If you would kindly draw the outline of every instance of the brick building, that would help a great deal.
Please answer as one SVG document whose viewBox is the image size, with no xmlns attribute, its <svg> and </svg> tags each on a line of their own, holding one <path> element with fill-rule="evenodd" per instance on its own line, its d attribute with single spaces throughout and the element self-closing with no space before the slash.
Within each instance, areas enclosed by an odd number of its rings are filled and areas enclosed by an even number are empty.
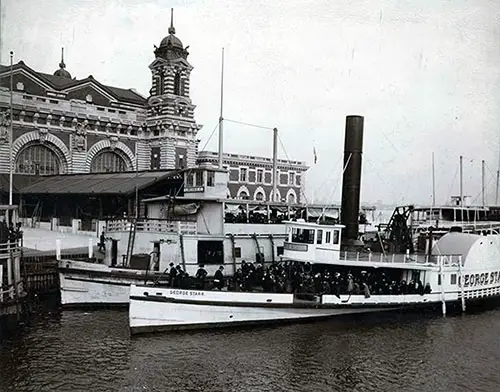
<svg viewBox="0 0 500 392">
<path fill-rule="evenodd" d="M 9 151 L 11 66 L 0 65 L 0 175 L 9 173 L 9 154 L 12 154 L 13 171 L 17 178 L 21 175 L 51 175 L 135 171 L 180 169 L 199 165 L 210 165 L 217 161 L 217 152 L 198 152 L 197 132 L 203 127 L 194 120 L 194 106 L 190 98 L 190 76 L 193 68 L 187 59 L 189 54 L 176 34 L 172 19 L 168 34 L 154 50 L 154 60 L 149 66 L 152 78 L 149 98 L 144 97 L 134 90 L 107 85 L 90 75 L 85 78 L 74 78 L 66 68 L 63 51 L 58 69 L 51 74 L 34 70 L 21 60 L 12 66 L 13 132 L 13 150 Z M 272 159 L 247 155 L 225 154 L 225 166 L 229 171 L 228 196 L 233 198 L 269 201 L 272 188 Z M 302 162 L 279 160 L 278 192 L 280 200 L 295 203 L 300 201 L 307 168 Z"/>
<path fill-rule="evenodd" d="M 228 198 L 262 201 L 270 201 L 272 194 L 272 158 L 225 153 L 223 156 L 223 164 L 229 171 L 228 194 Z M 308 169 L 304 162 L 279 159 L 277 161 L 278 176 L 277 181 L 277 189 L 278 199 L 283 202 L 294 204 L 303 202 L 303 191 L 305 184 L 305 173 Z M 201 166 L 217 166 L 218 162 L 218 155 L 216 152 L 204 151 L 200 151 L 198 155 L 198 164 Z"/>
<path fill-rule="evenodd" d="M 52 74 L 36 71 L 21 61 L 13 65 L 13 140 L 12 153 L 14 174 L 58 174 L 112 172 L 139 170 L 158 170 L 191 167 L 196 164 L 198 142 L 196 135 L 201 126 L 194 120 L 194 106 L 191 101 L 189 83 L 192 67 L 187 60 L 188 54 L 182 43 L 175 35 L 175 30 L 172 24 L 168 34 L 154 51 L 155 58 L 149 67 L 152 74 L 152 88 L 147 99 L 131 89 L 125 89 L 107 85 L 90 76 L 80 79 L 74 78 L 66 68 L 63 56 L 57 70 Z M 10 66 L 0 66 L 0 173 L 9 173 L 9 150 Z"/>
</svg>

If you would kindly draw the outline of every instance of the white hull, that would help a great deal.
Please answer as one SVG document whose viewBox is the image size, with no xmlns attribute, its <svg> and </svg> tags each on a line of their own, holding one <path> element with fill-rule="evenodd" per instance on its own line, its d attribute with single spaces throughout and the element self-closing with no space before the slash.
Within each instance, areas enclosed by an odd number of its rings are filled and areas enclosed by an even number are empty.
<svg viewBox="0 0 500 392">
<path fill-rule="evenodd" d="M 460 304 L 461 298 L 458 292 L 442 293 L 398 295 L 376 295 L 366 298 L 362 295 L 343 295 L 339 298 L 333 295 L 324 295 L 315 301 L 298 300 L 291 294 L 252 293 L 187 290 L 130 285 L 129 323 L 131 334 L 151 332 L 236 326 L 248 324 L 263 324 L 327 318 L 335 316 L 402 309 L 406 310 L 425 307 L 443 307 L 443 313 L 446 303 Z M 464 292 L 464 298 L 471 300 L 481 300 L 498 296 L 500 290 L 496 288 L 488 292 L 478 293 L 473 290 Z"/>
<path fill-rule="evenodd" d="M 114 269 L 101 264 L 88 263 L 86 262 L 62 261 L 59 270 L 61 301 L 62 306 L 120 306 L 127 307 L 129 300 L 129 290 L 131 284 L 143 284 L 145 275 L 144 271 L 130 270 L 121 276 L 119 275 L 123 270 Z"/>
<path fill-rule="evenodd" d="M 406 305 L 402 303 L 389 303 L 385 306 L 375 302 L 361 306 L 340 306 L 335 304 L 329 295 L 330 302 L 322 306 L 320 302 L 295 300 L 293 294 L 250 293 L 184 290 L 139 286 L 131 285 L 130 290 L 129 323 L 132 334 L 161 331 L 225 327 L 242 325 L 319 319 L 342 315 L 393 310 Z"/>
</svg>

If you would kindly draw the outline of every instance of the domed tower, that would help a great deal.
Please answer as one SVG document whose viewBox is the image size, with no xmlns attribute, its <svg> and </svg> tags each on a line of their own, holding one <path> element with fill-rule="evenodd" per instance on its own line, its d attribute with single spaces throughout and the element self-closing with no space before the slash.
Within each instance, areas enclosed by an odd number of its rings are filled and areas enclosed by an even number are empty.
<svg viewBox="0 0 500 392">
<path fill-rule="evenodd" d="M 176 31 L 173 22 L 173 8 L 171 14 L 171 23 L 168 31 L 169 35 L 162 39 L 159 47 L 155 47 L 154 53 L 156 58 L 149 67 L 152 73 L 152 86 L 148 103 L 148 115 L 146 123 L 146 132 L 152 139 L 151 168 L 166 169 L 189 167 L 195 166 L 198 142 L 195 136 L 201 127 L 194 120 L 194 106 L 190 98 L 190 74 L 193 68 L 187 60 L 188 54 L 188 46 L 184 47 L 180 39 L 175 35 Z"/>
<path fill-rule="evenodd" d="M 61 48 L 61 61 L 59 65 L 60 68 L 54 72 L 54 76 L 57 76 L 66 78 L 71 79 L 71 75 L 66 69 L 65 70 L 66 66 L 64 62 L 64 48 Z"/>
</svg>

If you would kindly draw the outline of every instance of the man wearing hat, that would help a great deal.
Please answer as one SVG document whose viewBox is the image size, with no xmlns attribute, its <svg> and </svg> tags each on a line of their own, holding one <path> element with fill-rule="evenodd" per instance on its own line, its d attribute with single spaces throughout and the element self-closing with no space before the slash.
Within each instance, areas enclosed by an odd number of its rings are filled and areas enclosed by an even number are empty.
<svg viewBox="0 0 500 392">
<path fill-rule="evenodd" d="M 214 277 L 214 285 L 215 289 L 220 290 L 224 287 L 224 280 L 223 271 L 224 267 L 222 266 L 220 266 L 218 270 L 215 272 Z"/>
</svg>

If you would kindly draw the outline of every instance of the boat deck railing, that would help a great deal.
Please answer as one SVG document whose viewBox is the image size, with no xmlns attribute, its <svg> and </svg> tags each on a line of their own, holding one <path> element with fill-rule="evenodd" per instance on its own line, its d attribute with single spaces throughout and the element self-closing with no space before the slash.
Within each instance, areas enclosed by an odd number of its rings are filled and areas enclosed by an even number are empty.
<svg viewBox="0 0 500 392">
<path fill-rule="evenodd" d="M 438 220 L 438 225 L 436 228 L 436 219 L 422 219 L 416 220 L 416 219 L 411 222 L 416 230 L 426 229 L 430 226 L 434 227 L 434 230 L 446 230 L 453 226 L 459 226 L 468 229 L 478 229 L 485 230 L 492 229 L 492 230 L 500 228 L 500 221 L 484 220 L 472 220 L 460 221 Z"/>
<path fill-rule="evenodd" d="M 197 234 L 197 223 L 194 221 L 177 221 L 158 219 L 139 219 L 136 223 L 136 231 L 139 232 L 164 233 L 187 234 Z M 128 219 L 107 220 L 107 233 L 116 232 L 129 232 L 132 226 L 132 222 Z"/>
<path fill-rule="evenodd" d="M 340 260 L 345 261 L 362 261 L 369 262 L 392 263 L 398 263 L 419 264 L 426 265 L 431 264 L 438 265 L 442 262 L 444 266 L 457 265 L 462 262 L 462 255 L 458 254 L 436 255 L 412 254 L 396 254 L 394 253 L 390 254 L 367 252 L 358 252 L 340 251 Z"/>
</svg>

